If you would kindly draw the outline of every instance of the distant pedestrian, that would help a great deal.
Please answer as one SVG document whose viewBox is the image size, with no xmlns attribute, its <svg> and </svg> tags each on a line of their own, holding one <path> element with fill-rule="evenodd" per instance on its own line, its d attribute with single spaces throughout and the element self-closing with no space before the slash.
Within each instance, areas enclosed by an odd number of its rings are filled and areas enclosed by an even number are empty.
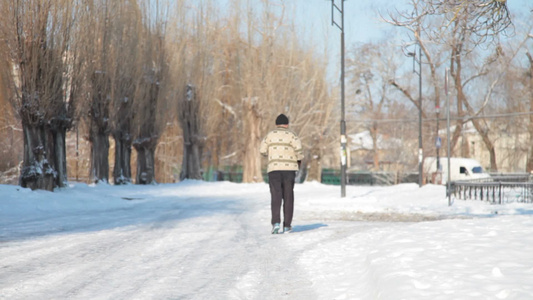
<svg viewBox="0 0 533 300">
<path fill-rule="evenodd" d="M 283 232 L 288 232 L 292 230 L 292 222 L 294 206 L 294 187 L 296 174 L 304 157 L 301 142 L 298 136 L 293 132 L 288 129 L 289 125 L 289 118 L 281 113 L 275 120 L 276 128 L 268 133 L 262 141 L 260 147 L 260 153 L 264 156 L 268 156 L 268 166 L 267 170 L 268 174 L 271 198 L 271 214 L 272 234 L 280 233 L 280 228 L 281 218 L 280 213 L 282 202 L 284 219 L 283 224 Z"/>
</svg>

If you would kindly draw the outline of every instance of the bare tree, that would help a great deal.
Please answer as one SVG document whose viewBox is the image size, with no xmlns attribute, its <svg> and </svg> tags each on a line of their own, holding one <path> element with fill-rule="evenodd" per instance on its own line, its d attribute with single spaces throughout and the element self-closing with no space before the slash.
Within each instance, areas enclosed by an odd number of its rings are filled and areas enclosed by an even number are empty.
<svg viewBox="0 0 533 300">
<path fill-rule="evenodd" d="M 185 96 L 179 99 L 179 120 L 182 128 L 183 136 L 183 159 L 182 168 L 180 176 L 180 180 L 189 179 L 202 179 L 202 169 L 201 160 L 202 150 L 204 143 L 204 139 L 201 132 L 201 126 L 200 105 L 202 100 L 197 97 L 196 87 L 187 84 Z"/>
<path fill-rule="evenodd" d="M 473 99 L 469 100 L 465 92 L 465 86 L 477 78 L 488 74 L 490 70 L 489 66 L 497 61 L 501 55 L 501 48 L 496 44 L 492 53 L 471 77 L 464 78 L 463 60 L 477 47 L 488 41 L 497 41 L 498 35 L 511 24 L 506 5 L 500 1 L 475 1 L 471 3 L 464 1 L 458 5 L 453 5 L 441 3 L 437 3 L 437 8 L 443 9 L 445 17 L 450 23 L 450 37 L 447 41 L 451 49 L 450 60 L 450 72 L 453 78 L 456 92 L 458 115 L 462 116 L 464 106 L 472 117 L 481 113 L 485 105 L 483 104 L 476 109 L 473 103 Z M 491 170 L 496 171 L 498 170 L 494 143 L 489 136 L 489 128 L 484 120 L 474 118 L 470 120 L 480 135 L 490 155 Z M 496 82 L 489 84 L 487 95 L 482 103 L 486 103 Z M 460 130 L 458 125 L 454 134 L 454 140 L 456 140 Z"/>
<path fill-rule="evenodd" d="M 141 76 L 139 65 L 139 50 L 141 45 L 138 34 L 142 29 L 142 17 L 138 3 L 134 0 L 123 0 L 115 2 L 117 12 L 114 17 L 116 24 L 113 29 L 111 55 L 112 55 L 111 102 L 110 110 L 111 120 L 111 133 L 115 142 L 115 159 L 113 171 L 114 184 L 124 184 L 132 181 L 131 160 L 131 156 L 133 137 L 133 127 L 135 92 L 135 88 Z"/>
<path fill-rule="evenodd" d="M 529 68 L 526 74 L 526 78 L 528 79 L 527 86 L 529 87 L 528 91 L 529 97 L 529 111 L 533 113 L 533 57 L 529 50 L 526 54 L 529 64 Z M 533 144 L 531 141 L 533 138 L 533 114 L 530 114 L 529 119 L 528 131 L 530 137 L 530 147 L 528 152 L 528 156 L 526 164 L 526 172 L 531 173 L 533 170 Z"/>
<path fill-rule="evenodd" d="M 308 154 L 314 149 L 310 160 L 302 164 L 319 168 L 323 147 L 331 141 L 329 133 L 332 117 L 332 103 L 325 85 L 325 64 L 313 56 L 313 47 L 306 48 L 298 42 L 298 34 L 285 17 L 284 5 L 262 1 L 263 9 L 260 17 L 255 17 L 249 10 L 247 17 L 247 34 L 245 42 L 246 48 L 242 49 L 243 55 L 247 59 L 242 61 L 239 74 L 241 79 L 238 83 L 241 98 L 246 100 L 243 104 L 243 115 L 245 120 L 249 120 L 254 124 L 248 123 L 244 143 L 247 147 L 243 154 L 244 169 L 243 173 L 249 181 L 261 181 L 260 170 L 256 160 L 259 155 L 254 149 L 258 149 L 260 141 L 255 128 L 261 128 L 261 137 L 272 127 L 273 121 L 280 112 L 288 115 L 291 121 L 291 128 L 298 133 Z M 312 174 L 319 176 L 319 171 L 313 170 Z M 272 120 L 266 123 L 262 120 Z"/>
<path fill-rule="evenodd" d="M 302 53 L 303 61 L 299 64 L 300 68 L 293 68 L 294 74 L 289 74 L 301 80 L 301 83 L 294 82 L 295 86 L 302 84 L 305 88 L 297 89 L 292 88 L 289 90 L 296 91 L 295 95 L 290 95 L 285 99 L 296 99 L 296 101 L 288 101 L 288 114 L 292 116 L 293 121 L 291 126 L 298 131 L 304 147 L 304 159 L 299 174 L 304 179 L 308 181 L 321 181 L 321 175 L 323 166 L 323 162 L 326 158 L 333 159 L 331 149 L 335 149 L 337 144 L 339 144 L 338 135 L 332 134 L 338 129 L 336 121 L 337 117 L 340 112 L 335 105 L 338 101 L 330 94 L 326 80 L 325 61 L 321 62 L 314 59 L 310 48 L 308 53 Z"/>
<path fill-rule="evenodd" d="M 383 18 L 384 21 L 392 25 L 404 28 L 410 32 L 412 40 L 408 41 L 403 45 L 402 49 L 405 55 L 413 57 L 413 64 L 418 60 L 422 68 L 425 66 L 429 69 L 430 76 L 424 76 L 424 82 L 431 87 L 432 93 L 428 98 L 434 99 L 434 106 L 436 110 L 435 118 L 439 121 L 440 115 L 441 98 L 442 90 L 441 79 L 437 73 L 443 62 L 441 55 L 441 51 L 432 47 L 432 42 L 430 37 L 436 26 L 433 22 L 427 20 L 434 10 L 425 1 L 411 0 L 411 12 L 396 12 L 396 14 L 389 14 L 388 18 Z M 425 110 L 429 103 L 423 104 L 425 99 L 418 99 L 411 90 L 406 85 L 395 78 L 391 78 L 390 84 L 400 91 L 416 108 L 419 112 L 423 119 L 427 119 L 428 115 Z M 414 45 L 420 47 L 423 57 L 417 57 L 416 52 L 412 46 Z M 428 139 L 424 139 L 423 148 L 426 150 L 435 145 L 432 143 L 427 143 Z M 439 129 L 436 125 L 435 136 L 439 137 Z M 422 69 L 417 70 L 426 74 Z M 423 130 L 428 127 L 423 127 Z"/>
<path fill-rule="evenodd" d="M 348 67 L 348 77 L 357 97 L 362 100 L 357 103 L 360 109 L 359 113 L 362 119 L 368 120 L 365 126 L 371 136 L 373 145 L 372 153 L 373 169 L 376 171 L 380 170 L 380 149 L 378 143 L 381 135 L 379 123 L 383 118 L 387 112 L 387 108 L 391 102 L 391 90 L 389 82 L 390 78 L 394 78 L 397 70 L 394 53 L 388 54 L 382 49 L 388 47 L 383 44 L 385 43 L 375 44 L 368 43 L 355 48 L 352 53 L 353 59 L 349 60 Z"/>
<path fill-rule="evenodd" d="M 212 6 L 200 4 L 196 12 L 186 19 L 180 20 L 178 27 L 180 28 L 178 40 L 181 45 L 176 45 L 174 53 L 176 53 L 176 70 L 173 70 L 174 79 L 177 83 L 178 97 L 177 114 L 183 135 L 183 156 L 180 180 L 189 179 L 203 179 L 203 152 L 206 142 L 206 130 L 210 126 L 216 128 L 216 117 L 209 114 L 211 104 L 209 100 L 214 98 L 214 85 L 218 68 L 215 57 L 218 51 L 220 39 L 217 35 L 220 29 L 214 18 L 215 12 Z"/>
<path fill-rule="evenodd" d="M 142 78 L 137 88 L 135 107 L 137 112 L 133 145 L 137 152 L 137 173 L 136 184 L 155 184 L 155 152 L 159 138 L 168 119 L 168 115 L 166 81 L 168 70 L 168 54 L 166 50 L 166 31 L 168 7 L 164 6 L 159 0 L 154 3 L 147 3 L 142 7 L 143 15 L 143 30 L 139 33 L 142 37 L 143 49 L 141 53 Z"/>
<path fill-rule="evenodd" d="M 68 59 L 73 55 L 69 51 L 77 5 L 76 1 L 53 0 L 49 1 L 1 1 L 0 10 L 4 15 L 0 23 L 1 38 L 4 42 L 0 48 L 3 57 L 7 58 L 10 67 L 3 70 L 5 78 L 9 78 L 12 94 L 11 101 L 22 122 L 24 139 L 24 159 L 20 179 L 21 186 L 36 189 L 52 190 L 56 187 L 64 186 L 67 180 L 66 167 L 65 137 L 66 131 L 72 124 L 76 101 L 64 94 L 66 81 L 65 74 L 69 74 Z"/>
<path fill-rule="evenodd" d="M 109 135 L 110 131 L 109 122 L 109 109 L 111 85 L 109 75 L 104 71 L 97 70 L 92 74 L 90 82 L 92 85 L 92 96 L 90 110 L 90 118 L 89 139 L 91 143 L 91 173 L 90 177 L 93 182 L 102 182 L 107 183 L 109 178 L 109 163 L 108 159 L 109 151 Z"/>
<path fill-rule="evenodd" d="M 247 140 L 244 144 L 244 151 L 245 163 L 243 166 L 243 182 L 262 182 L 263 180 L 261 169 L 261 157 L 258 146 L 262 139 L 261 132 L 262 117 L 259 111 L 258 97 L 249 97 L 242 99 L 244 116 L 243 120 L 244 130 L 244 135 Z"/>
<path fill-rule="evenodd" d="M 109 135 L 111 130 L 110 125 L 110 108 L 112 81 L 111 46 L 115 9 L 110 0 L 93 0 L 88 2 L 88 13 L 84 23 L 86 27 L 85 36 L 90 40 L 94 41 L 94 45 L 87 50 L 87 59 L 92 62 L 87 66 L 86 73 L 88 80 L 88 93 L 90 101 L 88 120 L 89 124 L 89 140 L 91 143 L 91 158 L 90 177 L 92 182 L 102 182 L 107 183 L 109 180 Z"/>
<path fill-rule="evenodd" d="M 467 114 L 471 116 L 477 116 L 483 111 L 485 100 L 489 99 L 495 84 L 494 82 L 486 85 L 487 93 L 485 99 L 481 99 L 481 105 L 474 105 L 478 97 L 468 96 L 465 90 L 467 85 L 471 85 L 474 81 L 487 75 L 490 70 L 490 65 L 496 62 L 500 57 L 498 42 L 499 35 L 512 24 L 510 20 L 505 1 L 487 0 L 466 1 L 412 0 L 411 4 L 413 8 L 412 14 L 402 13 L 391 17 L 389 23 L 409 29 L 424 52 L 425 56 L 428 60 L 434 84 L 436 97 L 440 95 L 436 82 L 436 65 L 432 61 L 427 45 L 421 38 L 421 33 L 426 35 L 428 40 L 437 43 L 443 47 L 445 51 L 449 51 L 450 69 L 456 93 L 458 118 L 452 140 L 452 147 L 456 144 L 460 136 Z M 497 166 L 494 145 L 488 134 L 488 127 L 482 124 L 479 119 L 474 118 L 467 120 L 472 122 L 480 135 L 491 157 L 491 169 L 497 170 Z M 477 65 L 470 54 L 481 45 L 491 47 L 494 51 Z M 441 22 L 434 26 L 428 27 L 429 20 Z M 462 148 L 462 155 L 468 156 L 468 148 Z M 470 73 L 464 70 L 469 63 Z"/>
<path fill-rule="evenodd" d="M 20 173 L 19 168 L 19 163 L 23 158 L 21 154 L 23 149 L 22 134 L 20 120 L 17 120 L 16 115 L 9 101 L 9 95 L 7 87 L 9 86 L 9 80 L 6 80 L 6 72 L 0 72 L 0 155 L 2 158 L 0 162 L 0 184 L 17 184 Z M 0 69 L 9 69 L 10 67 L 6 60 L 0 60 Z"/>
<path fill-rule="evenodd" d="M 219 18 L 215 6 L 199 5 L 189 19 L 182 15 L 173 29 L 177 31 L 173 39 L 177 41 L 172 52 L 175 56 L 172 71 L 173 81 L 178 83 L 175 89 L 180 103 L 177 109 L 184 136 L 184 154 L 182 172 L 195 170 L 201 161 L 202 168 L 213 165 L 217 169 L 227 166 L 236 165 L 243 167 L 243 182 L 262 182 L 262 166 L 258 152 L 260 139 L 271 128 L 277 115 L 283 112 L 291 116 L 291 128 L 300 131 L 305 147 L 316 147 L 317 151 L 323 151 L 325 146 L 333 139 L 328 130 L 332 122 L 334 111 L 326 80 L 326 64 L 315 56 L 312 49 L 299 43 L 294 27 L 284 23 L 283 5 L 274 2 L 261 1 L 264 8 L 258 16 L 252 6 L 248 7 L 239 1 L 234 1 L 226 19 Z M 180 86 L 194 85 L 194 100 L 188 103 L 185 90 Z M 317 163 L 313 164 L 318 170 L 321 154 L 312 155 Z M 200 153 L 199 157 L 187 153 Z M 192 151 L 195 146 L 198 151 Z"/>
</svg>

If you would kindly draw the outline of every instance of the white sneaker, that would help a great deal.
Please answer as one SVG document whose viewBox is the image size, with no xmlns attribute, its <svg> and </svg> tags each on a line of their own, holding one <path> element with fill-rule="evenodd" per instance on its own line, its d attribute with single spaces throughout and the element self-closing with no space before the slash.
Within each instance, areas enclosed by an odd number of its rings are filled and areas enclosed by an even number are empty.
<svg viewBox="0 0 533 300">
<path fill-rule="evenodd" d="M 274 234 L 278 234 L 280 229 L 280 225 L 279 223 L 275 223 L 272 228 L 272 229 L 271 233 Z"/>
</svg>

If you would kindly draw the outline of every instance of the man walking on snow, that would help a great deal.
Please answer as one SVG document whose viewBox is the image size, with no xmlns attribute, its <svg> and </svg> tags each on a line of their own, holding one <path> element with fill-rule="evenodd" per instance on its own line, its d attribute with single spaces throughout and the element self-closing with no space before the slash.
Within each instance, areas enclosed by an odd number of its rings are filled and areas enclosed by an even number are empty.
<svg viewBox="0 0 533 300">
<path fill-rule="evenodd" d="M 260 153 L 264 156 L 268 156 L 268 166 L 267 170 L 268 174 L 271 198 L 271 209 L 272 217 L 271 221 L 272 227 L 272 234 L 276 234 L 280 233 L 280 225 L 281 221 L 280 212 L 283 199 L 283 211 L 284 217 L 283 228 L 283 232 L 288 232 L 292 229 L 291 225 L 293 216 L 294 202 L 294 188 L 296 172 L 299 168 L 303 155 L 303 151 L 300 139 L 296 134 L 288 129 L 289 125 L 289 118 L 281 113 L 275 120 L 276 129 L 270 131 L 262 141 L 260 147 Z"/>
</svg>

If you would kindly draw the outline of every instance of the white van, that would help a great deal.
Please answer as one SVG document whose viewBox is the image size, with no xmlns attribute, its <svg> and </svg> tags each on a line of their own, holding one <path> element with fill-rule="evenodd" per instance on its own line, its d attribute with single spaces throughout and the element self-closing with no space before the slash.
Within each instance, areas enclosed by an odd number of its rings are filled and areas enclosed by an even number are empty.
<svg viewBox="0 0 533 300">
<path fill-rule="evenodd" d="M 468 158 L 450 157 L 450 181 L 486 178 L 490 177 L 490 175 L 484 171 L 480 164 L 477 160 Z M 435 157 L 426 157 L 424 161 L 423 168 L 424 173 L 427 183 L 437 183 L 446 184 L 448 177 L 448 161 L 447 157 L 441 157 L 439 158 L 441 173 L 437 173 L 437 161 Z"/>
</svg>

